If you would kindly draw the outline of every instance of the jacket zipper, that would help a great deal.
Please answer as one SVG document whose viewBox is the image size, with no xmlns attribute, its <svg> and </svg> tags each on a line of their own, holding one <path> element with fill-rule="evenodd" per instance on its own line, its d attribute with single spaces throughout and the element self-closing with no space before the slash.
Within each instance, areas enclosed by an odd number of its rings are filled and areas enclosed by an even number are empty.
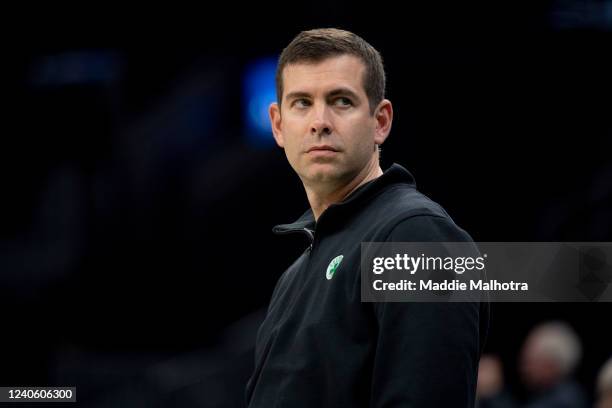
<svg viewBox="0 0 612 408">
<path fill-rule="evenodd" d="M 312 249 L 314 241 L 314 235 L 315 231 L 307 228 L 303 228 L 304 231 L 309 238 L 310 240 L 310 244 L 308 249 L 309 251 L 309 253 Z"/>
</svg>

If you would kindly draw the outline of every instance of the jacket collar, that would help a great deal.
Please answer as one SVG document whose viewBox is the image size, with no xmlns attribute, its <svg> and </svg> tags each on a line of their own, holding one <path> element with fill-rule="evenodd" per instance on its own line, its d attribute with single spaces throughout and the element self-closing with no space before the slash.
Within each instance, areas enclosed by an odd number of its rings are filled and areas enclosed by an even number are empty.
<svg viewBox="0 0 612 408">
<path fill-rule="evenodd" d="M 399 164 L 394 163 L 379 177 L 364 184 L 354 191 L 341 202 L 333 204 L 327 208 L 319 219 L 325 214 L 343 211 L 348 211 L 368 201 L 368 199 L 376 195 L 386 189 L 390 186 L 398 184 L 408 184 L 416 189 L 416 183 L 414 178 L 411 173 Z M 296 232 L 305 232 L 310 235 L 315 228 L 316 224 L 312 210 L 309 208 L 306 212 L 293 223 L 276 225 L 272 231 L 277 234 L 286 234 Z"/>
</svg>

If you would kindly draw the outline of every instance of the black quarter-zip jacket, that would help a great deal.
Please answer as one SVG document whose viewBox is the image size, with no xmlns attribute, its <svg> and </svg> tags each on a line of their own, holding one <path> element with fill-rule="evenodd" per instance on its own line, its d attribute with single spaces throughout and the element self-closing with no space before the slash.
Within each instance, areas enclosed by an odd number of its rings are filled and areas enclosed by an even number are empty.
<svg viewBox="0 0 612 408">
<path fill-rule="evenodd" d="M 311 244 L 283 274 L 275 287 L 266 317 L 258 331 L 255 352 L 255 369 L 246 387 L 247 406 L 255 408 L 395 407 L 473 407 L 479 358 L 486 338 L 489 314 L 489 303 L 423 303 L 361 302 L 360 242 L 463 242 L 473 240 L 466 232 L 457 226 L 442 207 L 417 191 L 414 177 L 405 169 L 395 163 L 378 178 L 361 186 L 343 201 L 327 208 L 316 223 L 310 209 L 292 224 L 277 225 L 273 230 L 277 234 L 305 233 Z M 326 274 L 330 262 L 340 255 L 344 256 L 331 278 Z"/>
</svg>

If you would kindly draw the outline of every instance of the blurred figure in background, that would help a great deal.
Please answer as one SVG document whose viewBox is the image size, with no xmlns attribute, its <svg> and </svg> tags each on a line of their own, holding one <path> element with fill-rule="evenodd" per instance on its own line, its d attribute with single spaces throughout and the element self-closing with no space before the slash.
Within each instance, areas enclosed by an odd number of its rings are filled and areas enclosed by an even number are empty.
<svg viewBox="0 0 612 408">
<path fill-rule="evenodd" d="M 565 323 L 561 322 L 547 322 L 535 327 L 528 335 L 521 351 L 519 369 L 522 380 L 532 394 L 526 407 L 531 408 L 579 408 L 587 406 L 585 395 L 580 386 L 572 380 L 572 374 L 581 359 L 582 353 L 581 342 L 574 330 Z"/>
<path fill-rule="evenodd" d="M 598 399 L 597 403 L 596 408 L 612 408 L 612 358 L 610 358 L 604 365 L 600 370 L 597 382 L 597 389 Z"/>
<path fill-rule="evenodd" d="M 517 405 L 504 386 L 504 378 L 502 362 L 498 356 L 489 354 L 490 355 L 483 355 L 480 360 L 477 387 L 477 408 L 512 408 Z"/>
</svg>

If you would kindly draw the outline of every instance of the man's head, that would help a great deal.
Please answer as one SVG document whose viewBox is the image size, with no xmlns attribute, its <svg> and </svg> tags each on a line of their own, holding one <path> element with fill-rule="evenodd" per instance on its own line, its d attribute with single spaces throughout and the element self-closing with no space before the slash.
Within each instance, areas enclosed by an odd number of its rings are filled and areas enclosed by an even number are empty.
<svg viewBox="0 0 612 408">
<path fill-rule="evenodd" d="M 529 334 L 522 348 L 520 364 L 520 372 L 526 385 L 535 390 L 541 390 L 549 388 L 559 383 L 571 374 L 580 361 L 582 352 L 580 340 L 572 328 L 563 322 L 548 322 L 535 327 Z"/>
<path fill-rule="evenodd" d="M 351 55 L 357 57 L 364 65 L 365 69 L 361 78 L 363 88 L 369 100 L 370 113 L 374 114 L 375 109 L 385 96 L 386 79 L 382 59 L 378 51 L 356 34 L 344 30 L 334 29 L 317 29 L 300 32 L 283 51 L 279 59 L 276 72 L 276 88 L 278 104 L 282 105 L 284 88 L 283 71 L 287 65 L 301 63 L 317 63 L 329 58 L 345 55 Z"/>
<path fill-rule="evenodd" d="M 274 136 L 279 146 L 283 147 L 290 163 L 305 184 L 316 187 L 321 185 L 336 186 L 348 183 L 373 162 L 378 166 L 378 146 L 382 144 L 390 132 L 393 113 L 390 101 L 384 99 L 385 77 L 381 56 L 372 46 L 353 33 L 335 29 L 320 29 L 302 32 L 284 49 L 279 60 L 276 79 L 278 101 L 270 106 L 270 115 Z"/>
<path fill-rule="evenodd" d="M 598 397 L 597 408 L 612 408 L 612 358 L 610 358 L 604 365 L 601 369 L 598 376 L 597 383 L 597 389 Z"/>
</svg>

